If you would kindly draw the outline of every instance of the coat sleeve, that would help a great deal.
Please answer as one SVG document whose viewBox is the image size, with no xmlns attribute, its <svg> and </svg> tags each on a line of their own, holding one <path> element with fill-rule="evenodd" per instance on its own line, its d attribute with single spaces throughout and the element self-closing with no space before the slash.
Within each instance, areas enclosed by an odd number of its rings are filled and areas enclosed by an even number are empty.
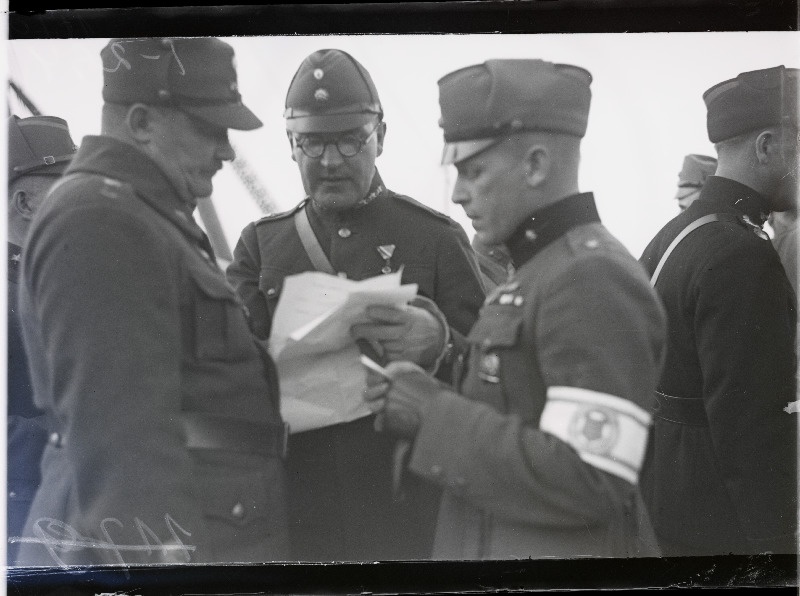
<svg viewBox="0 0 800 596">
<path fill-rule="evenodd" d="M 788 403 L 796 400 L 796 361 L 794 338 L 796 327 L 795 301 L 777 256 L 766 242 L 759 251 L 736 242 L 704 269 L 698 284 L 695 330 L 698 352 L 702 362 L 703 392 L 714 450 L 733 504 L 749 539 L 758 550 L 782 550 L 792 546 L 797 514 L 797 474 L 796 470 L 797 416 L 783 411 Z"/>
<path fill-rule="evenodd" d="M 486 510 L 509 521 L 579 528 L 619 518 L 633 488 L 630 476 L 624 478 L 601 458 L 596 458 L 551 426 L 544 431 L 547 409 L 558 395 L 602 396 L 603 403 L 621 411 L 647 415 L 639 403 L 653 391 L 660 370 L 665 326 L 663 312 L 645 281 L 630 276 L 630 267 L 609 261 L 585 260 L 561 274 L 541 297 L 541 306 L 526 312 L 538 349 L 529 366 L 539 366 L 548 385 L 545 412 L 539 425 L 524 423 L 518 415 L 502 413 L 485 404 L 464 398 L 443 388 L 433 398 L 416 439 L 410 469 Z M 646 428 L 635 433 L 640 465 L 647 436 Z"/>
<path fill-rule="evenodd" d="M 71 497 L 65 505 L 69 520 L 60 520 L 88 539 L 124 545 L 147 544 L 139 528 L 143 523 L 164 543 L 175 542 L 167 515 L 189 534 L 200 529 L 199 498 L 192 484 L 193 468 L 180 424 L 181 402 L 180 386 L 183 352 L 181 318 L 180 273 L 158 233 L 136 214 L 107 206 L 113 202 L 101 196 L 102 201 L 63 210 L 39 227 L 30 243 L 23 274 L 32 298 L 32 309 L 44 342 L 47 366 L 51 372 L 52 414 L 62 435 L 64 468 L 58 474 L 73 484 Z M 94 549 L 104 563 L 143 561 L 141 553 Z M 177 529 L 177 538 L 191 546 L 191 537 Z M 158 563 L 157 555 L 143 560 Z"/>
<path fill-rule="evenodd" d="M 249 323 L 252 331 L 260 339 L 265 340 L 269 337 L 271 326 L 271 318 L 265 298 L 259 288 L 261 262 L 259 250 L 257 231 L 255 223 L 250 223 L 244 229 L 234 249 L 233 260 L 226 270 L 227 278 L 245 305 Z"/>
</svg>

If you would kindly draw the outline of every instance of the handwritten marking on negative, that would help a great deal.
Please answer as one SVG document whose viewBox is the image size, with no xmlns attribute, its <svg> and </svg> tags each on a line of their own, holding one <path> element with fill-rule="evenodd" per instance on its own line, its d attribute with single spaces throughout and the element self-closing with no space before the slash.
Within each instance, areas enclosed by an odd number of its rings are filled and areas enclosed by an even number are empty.
<svg viewBox="0 0 800 596">
<path fill-rule="evenodd" d="M 88 549 L 110 551 L 119 564 L 124 565 L 123 552 L 145 552 L 149 555 L 159 552 L 163 554 L 160 562 L 171 563 L 188 563 L 191 558 L 189 553 L 196 550 L 195 546 L 184 544 L 178 534 L 188 537 L 192 534 L 180 526 L 169 514 L 165 514 L 164 519 L 171 538 L 166 545 L 150 527 L 138 518 L 134 518 L 135 527 L 142 539 L 142 544 L 116 544 L 109 534 L 108 526 L 113 525 L 124 529 L 124 524 L 117 518 L 106 518 L 101 521 L 100 528 L 105 540 L 98 540 L 80 535 L 72 526 L 52 518 L 41 518 L 36 521 L 33 528 L 34 538 L 24 537 L 9 537 L 8 542 L 39 544 L 44 545 L 58 566 L 67 567 L 56 550 L 63 552 L 81 549 Z"/>
<path fill-rule="evenodd" d="M 132 69 L 131 62 L 122 55 L 127 52 L 122 42 L 113 42 L 110 47 L 111 52 L 118 62 L 112 67 L 103 66 L 103 70 L 112 73 L 118 71 L 122 65 L 128 70 Z M 186 75 L 186 71 L 176 51 L 173 40 L 165 38 L 164 43 L 169 48 L 182 76 Z M 145 59 L 152 60 L 157 60 L 161 58 L 162 54 L 150 55 L 140 53 L 139 56 Z"/>
</svg>

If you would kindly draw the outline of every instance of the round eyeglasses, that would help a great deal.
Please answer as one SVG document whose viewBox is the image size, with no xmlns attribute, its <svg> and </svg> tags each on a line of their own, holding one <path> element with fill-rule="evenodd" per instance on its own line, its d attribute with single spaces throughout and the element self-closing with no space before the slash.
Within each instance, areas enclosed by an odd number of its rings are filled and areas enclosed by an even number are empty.
<svg viewBox="0 0 800 596">
<path fill-rule="evenodd" d="M 361 150 L 372 138 L 376 133 L 380 123 L 379 121 L 369 134 L 363 138 L 354 134 L 349 134 L 338 137 L 334 139 L 328 140 L 313 136 L 306 136 L 299 139 L 295 138 L 294 141 L 295 146 L 299 147 L 306 156 L 316 159 L 321 157 L 324 153 L 328 145 L 335 145 L 340 154 L 344 157 L 353 157 L 358 154 Z"/>
</svg>

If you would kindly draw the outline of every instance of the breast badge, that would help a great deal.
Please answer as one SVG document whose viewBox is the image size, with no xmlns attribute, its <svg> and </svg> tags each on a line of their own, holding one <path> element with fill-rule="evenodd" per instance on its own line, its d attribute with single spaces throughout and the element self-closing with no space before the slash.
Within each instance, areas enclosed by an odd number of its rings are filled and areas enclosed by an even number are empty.
<svg viewBox="0 0 800 596">
<path fill-rule="evenodd" d="M 486 382 L 496 384 L 500 382 L 499 374 L 500 366 L 500 357 L 495 353 L 484 354 L 481 360 L 478 375 L 480 379 Z"/>
</svg>

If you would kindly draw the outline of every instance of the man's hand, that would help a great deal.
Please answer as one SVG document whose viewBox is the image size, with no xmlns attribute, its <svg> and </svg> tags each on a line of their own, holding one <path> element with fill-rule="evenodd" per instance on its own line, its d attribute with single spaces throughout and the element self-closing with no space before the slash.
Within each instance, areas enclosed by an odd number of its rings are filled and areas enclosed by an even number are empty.
<svg viewBox="0 0 800 596">
<path fill-rule="evenodd" d="M 386 368 L 388 380 L 370 370 L 367 380 L 367 387 L 364 393 L 365 400 L 369 403 L 372 410 L 378 412 L 376 420 L 376 428 L 407 439 L 414 439 L 431 401 L 440 389 L 440 384 L 419 367 L 409 362 L 392 362 Z"/>
<path fill-rule="evenodd" d="M 366 312 L 370 322 L 356 324 L 351 329 L 351 335 L 356 339 L 364 339 L 373 344 L 377 343 L 382 347 L 384 359 L 391 361 L 407 360 L 427 368 L 435 362 L 444 349 L 446 340 L 446 330 L 438 319 L 425 309 L 407 304 L 401 308 L 389 306 L 375 305 L 367 308 Z"/>
</svg>

